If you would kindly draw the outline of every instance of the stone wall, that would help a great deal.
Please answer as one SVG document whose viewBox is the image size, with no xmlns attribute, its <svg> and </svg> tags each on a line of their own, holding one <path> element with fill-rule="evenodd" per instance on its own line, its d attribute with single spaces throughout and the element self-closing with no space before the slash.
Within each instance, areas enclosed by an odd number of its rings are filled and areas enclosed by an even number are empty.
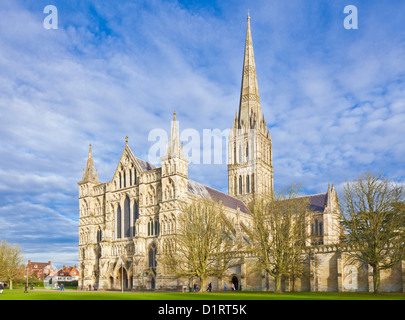
<svg viewBox="0 0 405 320">
<path fill-rule="evenodd" d="M 310 249 L 306 254 L 304 266 L 304 276 L 295 281 L 295 291 L 330 292 L 373 292 L 373 284 L 372 269 L 369 265 L 359 262 L 355 262 L 351 260 L 347 248 L 343 248 L 336 246 L 321 246 Z M 260 270 L 254 257 L 246 259 L 244 265 L 240 270 L 244 271 L 241 275 L 244 285 L 244 290 L 257 291 L 274 291 L 275 287 L 274 279 L 264 271 Z M 405 261 L 403 261 L 391 269 L 381 271 L 381 292 L 405 292 Z M 292 291 L 292 281 L 288 278 L 283 278 L 282 283 L 282 287 L 283 291 Z"/>
</svg>

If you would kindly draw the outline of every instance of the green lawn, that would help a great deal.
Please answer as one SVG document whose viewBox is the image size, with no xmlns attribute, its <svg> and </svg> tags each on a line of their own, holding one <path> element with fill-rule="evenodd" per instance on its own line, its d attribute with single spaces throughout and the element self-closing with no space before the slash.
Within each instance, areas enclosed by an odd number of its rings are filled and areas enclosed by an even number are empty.
<svg viewBox="0 0 405 320">
<path fill-rule="evenodd" d="M 239 292 L 205 293 L 182 293 L 178 292 L 170 293 L 148 292 L 143 293 L 123 292 L 84 292 L 69 290 L 62 292 L 57 290 L 53 291 L 30 290 L 29 293 L 24 293 L 22 289 L 16 289 L 12 290 L 4 290 L 0 296 L 0 300 L 405 300 L 405 294 L 399 293 L 387 293 L 376 295 L 369 293 L 317 293 L 311 292 L 289 293 L 276 294 L 269 292 Z"/>
</svg>

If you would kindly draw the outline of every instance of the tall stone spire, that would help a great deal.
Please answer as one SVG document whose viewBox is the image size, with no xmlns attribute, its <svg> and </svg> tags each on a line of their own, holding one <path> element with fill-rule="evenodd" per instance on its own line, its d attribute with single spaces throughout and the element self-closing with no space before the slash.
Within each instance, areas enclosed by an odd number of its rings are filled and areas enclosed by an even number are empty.
<svg viewBox="0 0 405 320">
<path fill-rule="evenodd" d="M 239 128 L 247 126 L 247 128 L 252 129 L 256 128 L 256 125 L 259 121 L 262 115 L 260 103 L 259 88 L 257 81 L 256 66 L 253 48 L 252 35 L 250 29 L 250 17 L 248 13 L 247 22 L 248 20 L 247 26 L 245 48 L 245 55 L 243 61 L 242 81 L 239 105 Z"/>
<path fill-rule="evenodd" d="M 172 120 L 170 139 L 168 145 L 167 152 L 167 156 L 172 157 L 182 157 L 183 155 L 183 149 L 180 142 L 178 123 L 176 119 L 176 113 L 174 110 L 173 117 L 173 122 Z"/>
<path fill-rule="evenodd" d="M 242 78 L 240 99 L 239 108 L 239 129 L 246 126 L 249 130 L 255 128 L 262 116 L 261 109 L 260 100 L 254 55 L 253 47 L 250 24 L 250 16 L 248 13 L 247 22 L 247 29 L 245 46 Z"/>
<path fill-rule="evenodd" d="M 92 154 L 91 143 L 90 143 L 89 147 L 89 151 L 87 160 L 86 167 L 84 170 L 82 180 L 80 183 L 89 183 L 87 182 L 94 183 L 99 183 L 97 172 L 95 168 Z"/>
</svg>

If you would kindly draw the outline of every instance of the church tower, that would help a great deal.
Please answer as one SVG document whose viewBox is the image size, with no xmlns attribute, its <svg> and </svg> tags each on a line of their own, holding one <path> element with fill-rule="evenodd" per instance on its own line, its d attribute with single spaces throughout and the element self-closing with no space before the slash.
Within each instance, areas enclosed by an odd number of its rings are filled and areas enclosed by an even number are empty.
<svg viewBox="0 0 405 320">
<path fill-rule="evenodd" d="M 239 113 L 236 113 L 230 132 L 229 138 L 228 151 L 229 156 L 228 163 L 228 191 L 230 195 L 242 200 L 247 204 L 255 195 L 271 195 L 273 192 L 273 175 L 272 152 L 272 145 L 270 133 L 263 115 L 261 109 L 253 47 L 250 25 L 250 17 L 248 14 L 247 23 L 247 28 L 244 57 L 239 108 Z"/>
</svg>

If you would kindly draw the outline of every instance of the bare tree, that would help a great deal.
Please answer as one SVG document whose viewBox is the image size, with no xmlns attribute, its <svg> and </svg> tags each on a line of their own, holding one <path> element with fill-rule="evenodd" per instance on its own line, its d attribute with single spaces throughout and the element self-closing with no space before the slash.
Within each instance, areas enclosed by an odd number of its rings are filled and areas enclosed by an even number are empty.
<svg viewBox="0 0 405 320">
<path fill-rule="evenodd" d="M 4 280 L 9 282 L 9 287 L 12 291 L 13 287 L 13 282 L 17 279 L 21 278 L 24 268 L 23 262 L 22 251 L 21 247 L 17 244 L 12 245 L 5 241 L 0 242 L 0 278 Z"/>
<path fill-rule="evenodd" d="M 366 173 L 360 175 L 352 182 L 347 182 L 344 187 L 343 200 L 341 211 L 342 221 L 346 232 L 347 242 L 353 244 L 356 249 L 349 253 L 352 261 L 356 260 L 370 265 L 373 269 L 373 277 L 374 293 L 380 293 L 380 271 L 391 268 L 404 259 L 405 229 L 404 188 L 379 174 Z"/>
<path fill-rule="evenodd" d="M 275 292 L 281 292 L 281 282 L 282 276 L 291 276 L 295 283 L 295 278 L 300 274 L 301 266 L 304 262 L 303 250 L 309 237 L 308 229 L 309 215 L 309 208 L 308 198 L 298 197 L 301 187 L 293 185 L 280 192 L 273 197 L 263 197 L 254 199 L 251 204 L 250 211 L 252 216 L 252 220 L 250 226 L 243 228 L 250 239 L 250 249 L 257 257 L 262 268 L 275 278 Z"/>
<path fill-rule="evenodd" d="M 206 284 L 206 279 L 211 276 L 218 277 L 222 277 L 229 268 L 234 264 L 236 255 L 240 247 L 240 243 L 231 222 L 227 219 L 223 206 L 213 201 L 201 198 L 195 200 L 190 203 L 182 205 L 181 210 L 178 216 L 175 233 L 167 236 L 162 239 L 162 247 L 159 261 L 162 265 L 168 271 L 179 278 L 184 278 L 199 277 L 201 282 L 201 288 L 205 288 Z"/>
</svg>

